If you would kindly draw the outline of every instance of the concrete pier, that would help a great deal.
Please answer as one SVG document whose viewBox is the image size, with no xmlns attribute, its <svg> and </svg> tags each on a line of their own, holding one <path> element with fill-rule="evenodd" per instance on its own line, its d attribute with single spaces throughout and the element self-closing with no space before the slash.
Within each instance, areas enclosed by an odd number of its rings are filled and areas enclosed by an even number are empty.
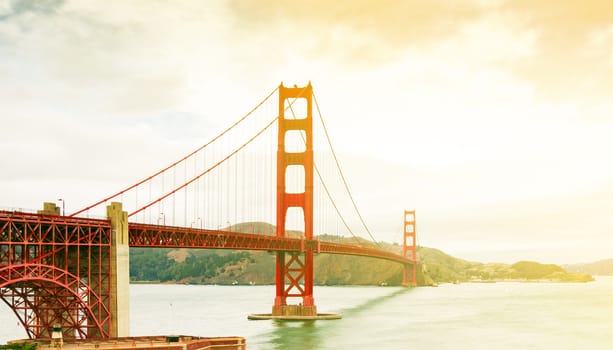
<svg viewBox="0 0 613 350">
<path fill-rule="evenodd" d="M 317 316 L 317 307 L 314 305 L 310 306 L 300 305 L 283 305 L 279 306 L 272 306 L 272 315 L 277 316 Z"/>
<path fill-rule="evenodd" d="M 112 326 L 110 333 L 111 337 L 129 337 L 130 323 L 129 288 L 129 253 L 128 230 L 128 221 L 127 212 L 122 210 L 122 204 L 118 202 L 112 202 L 107 208 L 107 216 L 111 222 L 112 230 L 112 236 L 111 265 L 113 270 L 111 277 L 111 298 L 110 302 Z"/>
<path fill-rule="evenodd" d="M 272 306 L 272 313 L 268 314 L 252 314 L 248 315 L 248 320 L 269 320 L 273 319 L 275 320 L 296 321 L 319 320 L 328 320 L 341 319 L 343 315 L 334 313 L 317 313 L 317 308 L 315 305 L 307 306 L 301 304 L 299 305 L 290 305 Z"/>
<path fill-rule="evenodd" d="M 324 320 L 336 320 L 342 318 L 342 314 L 330 313 L 317 313 L 319 314 L 307 316 L 303 315 L 284 315 L 262 314 L 252 314 L 248 315 L 248 320 L 270 320 L 293 321 L 301 321 Z"/>
</svg>

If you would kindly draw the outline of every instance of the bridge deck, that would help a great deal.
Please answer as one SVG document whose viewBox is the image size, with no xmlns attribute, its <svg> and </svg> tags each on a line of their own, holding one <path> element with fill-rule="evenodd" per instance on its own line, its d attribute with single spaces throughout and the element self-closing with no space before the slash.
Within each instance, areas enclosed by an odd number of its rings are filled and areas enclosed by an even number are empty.
<svg viewBox="0 0 613 350">
<path fill-rule="evenodd" d="M 413 264 L 413 261 L 401 255 L 385 250 L 362 246 L 296 238 L 280 237 L 269 235 L 205 229 L 135 223 L 129 223 L 129 246 L 134 247 L 158 247 L 181 248 L 219 249 L 282 251 L 303 251 L 307 248 L 313 248 L 318 253 L 350 255 L 369 257 L 384 259 L 404 264 Z M 7 227 L 16 221 L 33 223 L 80 227 L 109 228 L 111 223 L 107 220 L 27 213 L 6 211 L 0 211 L 0 227 Z M 0 245 L 3 240 L 0 236 Z"/>
<path fill-rule="evenodd" d="M 280 237 L 269 235 L 216 230 L 155 225 L 148 224 L 130 223 L 129 228 L 129 246 L 134 247 L 164 247 L 220 249 L 255 250 L 278 251 L 303 251 L 307 248 L 313 248 L 318 253 L 350 255 L 369 257 L 384 259 L 404 264 L 413 264 L 413 261 L 401 255 L 385 250 L 354 245 L 296 238 Z"/>
</svg>

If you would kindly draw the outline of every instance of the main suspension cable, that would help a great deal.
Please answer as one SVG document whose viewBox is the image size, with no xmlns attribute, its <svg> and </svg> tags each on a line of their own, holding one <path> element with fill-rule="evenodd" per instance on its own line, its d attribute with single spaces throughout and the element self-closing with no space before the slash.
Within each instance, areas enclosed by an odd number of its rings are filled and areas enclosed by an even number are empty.
<svg viewBox="0 0 613 350">
<path fill-rule="evenodd" d="M 228 128 L 207 143 L 187 155 L 181 159 L 154 174 L 127 188 L 93 204 L 68 216 L 70 217 L 75 216 L 110 200 L 154 178 L 177 165 L 205 148 L 233 129 L 253 113 L 271 97 L 279 89 L 277 87 L 259 103 L 247 113 Z"/>
<path fill-rule="evenodd" d="M 241 150 L 251 143 L 255 139 L 259 136 L 278 120 L 278 117 L 275 117 L 272 121 L 267 124 L 264 128 L 257 133 L 246 142 L 232 152 L 224 158 L 206 170 L 202 172 L 185 183 L 152 202 L 129 214 L 128 213 L 128 218 L 148 208 L 154 204 L 161 201 L 166 198 L 172 195 L 178 191 L 186 187 L 203 176 L 211 171 L 235 155 Z"/>
<path fill-rule="evenodd" d="M 328 132 L 321 113 L 315 94 L 313 92 L 313 97 L 318 114 L 331 151 L 336 164 L 338 170 L 343 182 L 345 188 L 356 212 L 363 226 L 368 234 L 372 240 L 377 246 L 381 248 L 378 242 L 376 241 L 367 225 L 366 224 L 358 208 L 351 192 L 347 181 L 341 168 L 337 157 L 335 152 Z"/>
<path fill-rule="evenodd" d="M 338 216 L 341 220 L 348 231 L 356 240 L 359 244 L 358 238 L 353 232 L 344 218 L 334 200 L 321 174 L 315 161 L 313 161 L 313 165 L 316 173 L 321 183 L 323 188 L 326 193 Z M 289 104 L 289 108 L 291 112 L 294 119 L 298 119 L 297 118 L 291 104 Z M 304 143 L 306 144 L 305 134 L 300 133 L 301 137 Z"/>
<path fill-rule="evenodd" d="M 279 115 L 274 118 L 267 125 L 246 142 L 208 169 L 204 171 L 180 186 L 175 188 L 171 191 L 161 197 L 138 209 L 133 212 L 128 214 L 128 218 L 144 210 L 181 190 L 211 171 L 219 166 L 226 161 L 231 158 L 248 145 L 269 128 L 279 119 Z M 225 133 L 235 126 L 256 110 L 258 108 L 273 94 L 278 90 L 278 87 L 259 104 L 240 120 L 232 125 L 232 127 L 224 132 Z M 298 96 L 302 95 L 306 88 L 303 88 Z M 291 107 L 292 103 L 289 103 L 289 106 L 284 109 L 286 110 Z M 192 155 L 198 151 L 190 153 Z M 203 146 L 199 149 L 205 148 Z M 213 143 L 212 141 L 207 144 Z"/>
</svg>

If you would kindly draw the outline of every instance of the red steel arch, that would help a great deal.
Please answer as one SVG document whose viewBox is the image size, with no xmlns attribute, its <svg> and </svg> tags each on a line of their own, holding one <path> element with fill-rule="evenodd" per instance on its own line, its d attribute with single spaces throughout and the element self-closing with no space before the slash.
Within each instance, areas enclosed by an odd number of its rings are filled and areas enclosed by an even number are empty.
<svg viewBox="0 0 613 350">
<path fill-rule="evenodd" d="M 65 338 L 106 338 L 112 336 L 111 281 L 111 226 L 109 220 L 54 216 L 40 214 L 0 211 L 0 299 L 10 306 L 26 329 L 28 336 L 34 338 L 45 338 L 50 336 L 49 331 L 55 322 L 62 325 Z M 316 239 L 283 237 L 225 231 L 129 223 L 129 247 L 180 247 L 218 249 L 263 250 L 288 253 L 293 256 L 307 252 L 364 256 L 394 261 L 409 266 L 416 263 L 408 257 L 376 248 L 320 241 Z"/>
<path fill-rule="evenodd" d="M 108 220 L 63 217 L 42 211 L 37 214 L 20 212 L 0 211 L 0 299 L 11 307 L 31 338 L 49 338 L 54 324 L 59 324 L 63 329 L 63 338 L 107 338 L 111 336 L 112 326 L 110 306 L 112 301 L 111 260 L 111 226 Z"/>
<path fill-rule="evenodd" d="M 14 312 L 24 327 L 30 338 L 49 338 L 51 334 L 49 325 L 58 324 L 62 325 L 64 334 L 68 337 L 79 338 L 85 338 L 89 335 L 96 334 L 102 337 L 109 337 L 108 330 L 105 325 L 110 317 L 110 311 L 103 301 L 84 280 L 58 267 L 40 264 L 20 264 L 7 266 L 0 270 L 0 297 Z M 104 319 L 99 319 L 100 314 L 105 315 Z M 102 311 L 97 314 L 96 310 Z"/>
<path fill-rule="evenodd" d="M 304 87 L 285 87 L 281 84 L 278 89 L 279 100 L 277 160 L 277 223 L 275 237 L 222 231 L 127 223 L 127 217 L 111 224 L 112 219 L 104 220 L 63 216 L 53 203 L 37 214 L 0 210 L 0 298 L 11 307 L 31 338 L 48 338 L 55 323 L 62 325 L 64 338 L 105 338 L 117 336 L 118 318 L 125 321 L 125 315 L 118 310 L 116 292 L 122 285 L 118 278 L 123 262 L 120 258 L 127 257 L 127 248 L 124 244 L 126 231 L 128 246 L 155 247 L 183 247 L 225 249 L 267 250 L 276 252 L 276 293 L 272 315 L 293 316 L 296 311 L 303 316 L 318 315 L 313 294 L 313 261 L 315 253 L 345 254 L 374 257 L 399 262 L 415 271 L 416 257 L 414 234 L 411 247 L 405 240 L 403 256 L 373 248 L 317 241 L 313 233 L 313 168 L 312 87 L 310 83 Z M 302 211 L 304 222 L 304 237 L 297 239 L 286 236 L 285 228 L 287 213 L 289 208 L 297 208 Z M 296 167 L 304 172 L 304 186 L 296 193 L 286 189 L 286 175 L 289 167 Z M 288 133 L 304 135 L 304 150 L 296 151 L 284 144 Z M 302 302 L 298 305 L 287 305 L 287 298 L 299 298 Z M 120 250 L 114 250 L 113 242 L 118 236 L 122 241 Z M 296 116 L 293 109 L 300 106 L 307 108 Z M 302 101 L 297 106 L 291 107 L 295 100 Z M 407 255 L 407 246 L 413 254 Z M 292 116 L 284 114 L 289 109 Z"/>
</svg>

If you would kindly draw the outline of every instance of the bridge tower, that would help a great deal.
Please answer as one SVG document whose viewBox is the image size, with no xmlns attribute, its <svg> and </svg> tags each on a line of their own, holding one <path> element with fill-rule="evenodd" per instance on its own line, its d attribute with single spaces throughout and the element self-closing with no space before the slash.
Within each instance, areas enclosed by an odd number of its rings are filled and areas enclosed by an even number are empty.
<svg viewBox="0 0 613 350">
<path fill-rule="evenodd" d="M 279 99 L 277 170 L 277 210 L 276 237 L 286 237 L 285 227 L 288 209 L 292 207 L 301 208 L 304 216 L 304 236 L 306 243 L 302 252 L 277 252 L 276 261 L 276 295 L 272 311 L 272 316 L 317 316 L 317 310 L 313 295 L 313 260 L 315 247 L 311 244 L 313 237 L 313 156 L 312 107 L 312 87 L 310 83 L 305 87 L 285 87 L 281 84 L 278 91 Z M 304 188 L 302 192 L 288 194 L 286 186 L 286 175 L 289 166 L 298 166 L 304 171 Z M 286 141 L 289 132 L 301 134 L 305 143 L 304 149 L 299 152 L 288 152 Z M 303 298 L 300 305 L 288 305 L 286 300 L 291 297 Z M 299 99 L 304 99 L 306 103 L 295 104 L 300 108 L 307 110 L 300 110 L 295 115 L 293 104 Z M 286 116 L 286 103 L 287 99 L 292 112 L 290 116 Z"/>
<path fill-rule="evenodd" d="M 415 210 L 410 211 L 404 210 L 403 241 L 403 256 L 413 261 L 412 267 L 408 265 L 404 266 L 403 280 L 402 284 L 406 286 L 408 285 L 410 279 L 411 286 L 416 286 L 417 259 L 416 248 L 416 225 Z"/>
</svg>

